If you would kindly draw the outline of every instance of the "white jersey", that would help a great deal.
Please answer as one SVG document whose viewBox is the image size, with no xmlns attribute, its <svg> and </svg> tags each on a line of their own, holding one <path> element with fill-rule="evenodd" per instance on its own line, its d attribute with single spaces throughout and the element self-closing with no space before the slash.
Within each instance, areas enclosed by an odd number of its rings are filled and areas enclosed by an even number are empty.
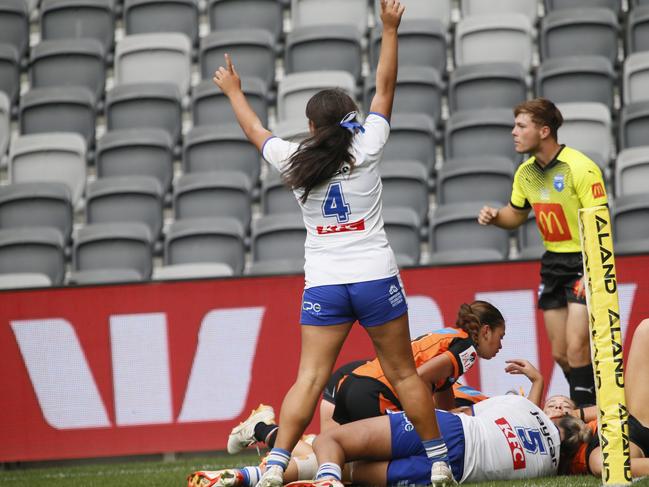
<svg viewBox="0 0 649 487">
<path fill-rule="evenodd" d="M 464 473 L 461 482 L 477 482 L 489 480 L 501 480 L 524 479 L 556 475 L 558 469 L 560 445 L 560 436 L 557 428 L 541 409 L 524 397 L 515 395 L 508 395 L 490 398 L 474 405 L 474 416 L 459 415 L 463 424 L 465 439 Z"/>
<path fill-rule="evenodd" d="M 312 190 L 303 205 L 299 199 L 304 192 L 294 189 L 294 194 L 301 209 L 307 233 L 305 244 L 305 287 L 362 282 L 390 277 L 398 274 L 398 268 L 383 227 L 381 194 L 382 185 L 377 166 L 390 131 L 389 123 L 382 116 L 370 113 L 364 123 L 365 133 L 359 132 L 353 138 L 351 152 L 355 161 L 351 170 L 344 168 L 326 183 Z M 290 158 L 298 148 L 298 144 L 274 137 L 267 140 L 262 149 L 262 156 L 281 173 L 285 171 Z"/>
</svg>

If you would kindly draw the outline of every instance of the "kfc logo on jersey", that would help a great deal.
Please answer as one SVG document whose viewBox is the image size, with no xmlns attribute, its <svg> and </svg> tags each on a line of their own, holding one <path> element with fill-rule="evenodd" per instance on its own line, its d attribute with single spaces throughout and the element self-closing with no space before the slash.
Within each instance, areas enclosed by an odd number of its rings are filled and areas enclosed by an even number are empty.
<svg viewBox="0 0 649 487">
<path fill-rule="evenodd" d="M 598 182 L 594 183 L 591 187 L 592 195 L 594 199 L 598 199 L 603 197 L 605 196 L 605 192 L 602 184 Z"/>
<path fill-rule="evenodd" d="M 360 231 L 365 230 L 365 221 L 366 220 L 362 219 L 355 222 L 346 223 L 340 224 L 335 224 L 323 226 L 317 226 L 316 229 L 319 235 L 331 234 L 347 232 L 354 231 Z"/>
<path fill-rule="evenodd" d="M 495 422 L 501 430 L 507 441 L 512 455 L 513 465 L 514 470 L 524 469 L 526 466 L 526 459 L 524 450 L 517 435 L 514 430 L 505 418 L 500 418 L 495 420 Z"/>
<path fill-rule="evenodd" d="M 465 372 L 471 368 L 474 365 L 478 358 L 477 353 L 474 347 L 470 345 L 470 347 L 459 354 L 460 360 L 461 360 L 462 368 Z"/>
</svg>

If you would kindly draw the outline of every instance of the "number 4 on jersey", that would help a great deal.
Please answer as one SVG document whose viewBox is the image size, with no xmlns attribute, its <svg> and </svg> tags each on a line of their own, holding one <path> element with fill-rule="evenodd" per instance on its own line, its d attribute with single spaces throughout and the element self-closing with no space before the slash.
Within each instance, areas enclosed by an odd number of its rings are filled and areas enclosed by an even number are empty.
<svg viewBox="0 0 649 487">
<path fill-rule="evenodd" d="M 341 182 L 334 182 L 329 185 L 327 191 L 322 207 L 322 212 L 325 217 L 336 217 L 338 223 L 345 223 L 349 221 L 349 215 L 351 212 L 350 205 L 346 203 L 342 190 Z"/>
</svg>

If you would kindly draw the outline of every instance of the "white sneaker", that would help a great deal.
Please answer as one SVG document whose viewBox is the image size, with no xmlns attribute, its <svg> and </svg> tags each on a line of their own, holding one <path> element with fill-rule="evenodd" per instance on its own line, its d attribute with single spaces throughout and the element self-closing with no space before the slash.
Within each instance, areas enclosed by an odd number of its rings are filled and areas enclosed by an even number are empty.
<svg viewBox="0 0 649 487">
<path fill-rule="evenodd" d="M 268 424 L 275 424 L 275 416 L 273 408 L 271 406 L 260 404 L 257 408 L 253 410 L 247 419 L 234 428 L 232 430 L 228 438 L 227 447 L 228 454 L 236 454 L 240 452 L 244 449 L 258 442 L 254 436 L 254 430 L 256 425 L 261 422 Z"/>
<path fill-rule="evenodd" d="M 188 480 L 188 487 L 238 487 L 243 485 L 244 481 L 243 474 L 237 469 L 222 469 L 224 470 L 208 471 L 198 471 L 189 475 Z"/>
<path fill-rule="evenodd" d="M 442 461 L 438 461 L 433 463 L 431 470 L 431 483 L 432 487 L 448 487 L 457 484 L 453 476 L 451 469 L 447 463 Z"/>
<path fill-rule="evenodd" d="M 284 472 L 280 466 L 274 465 L 270 465 L 262 475 L 259 481 L 255 487 L 283 487 L 283 476 Z"/>
</svg>

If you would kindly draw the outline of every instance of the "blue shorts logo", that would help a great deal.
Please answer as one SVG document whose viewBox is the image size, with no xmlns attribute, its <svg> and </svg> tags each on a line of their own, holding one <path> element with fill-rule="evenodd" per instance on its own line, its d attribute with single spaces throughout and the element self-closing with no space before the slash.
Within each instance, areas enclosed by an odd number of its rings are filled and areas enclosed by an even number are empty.
<svg viewBox="0 0 649 487">
<path fill-rule="evenodd" d="M 565 186 L 564 181 L 564 176 L 563 174 L 559 174 L 554 176 L 553 185 L 555 189 L 559 192 L 563 190 Z"/>
<path fill-rule="evenodd" d="M 321 311 L 321 307 L 320 303 L 313 303 L 308 301 L 304 301 L 303 304 L 303 310 L 309 312 L 319 313 Z"/>
</svg>

